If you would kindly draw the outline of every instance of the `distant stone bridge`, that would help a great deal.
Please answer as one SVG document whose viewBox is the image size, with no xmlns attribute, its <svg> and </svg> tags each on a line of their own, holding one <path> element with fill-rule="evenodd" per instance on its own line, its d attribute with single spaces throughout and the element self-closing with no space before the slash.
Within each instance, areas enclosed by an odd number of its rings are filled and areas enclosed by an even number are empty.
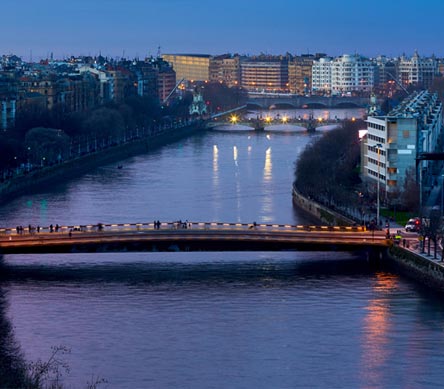
<svg viewBox="0 0 444 389">
<path fill-rule="evenodd" d="M 333 96 L 329 97 L 321 96 L 311 96 L 309 97 L 297 95 L 283 94 L 264 94 L 260 93 L 256 94 L 249 93 L 249 97 L 247 101 L 247 107 L 251 109 L 257 108 L 260 109 L 310 108 L 364 108 L 368 106 L 370 102 L 369 97 L 345 97 Z"/>
</svg>

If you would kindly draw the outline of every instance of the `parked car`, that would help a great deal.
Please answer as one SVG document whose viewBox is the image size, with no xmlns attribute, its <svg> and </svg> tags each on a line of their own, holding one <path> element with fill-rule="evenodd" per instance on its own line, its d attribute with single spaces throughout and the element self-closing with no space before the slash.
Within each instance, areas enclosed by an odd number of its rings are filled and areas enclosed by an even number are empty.
<svg viewBox="0 0 444 389">
<path fill-rule="evenodd" d="M 409 219 L 409 220 L 405 226 L 406 233 L 407 232 L 418 232 L 420 229 L 421 222 L 419 218 L 411 218 L 413 219 Z"/>
</svg>

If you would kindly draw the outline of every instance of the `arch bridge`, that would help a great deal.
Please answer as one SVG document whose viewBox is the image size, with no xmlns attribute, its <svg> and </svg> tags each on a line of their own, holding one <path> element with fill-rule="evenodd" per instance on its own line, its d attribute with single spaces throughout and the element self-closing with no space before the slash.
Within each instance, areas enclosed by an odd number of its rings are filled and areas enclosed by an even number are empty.
<svg viewBox="0 0 444 389">
<path fill-rule="evenodd" d="M 331 108 L 364 108 L 368 106 L 370 102 L 369 97 L 341 96 L 306 96 L 286 94 L 277 94 L 255 93 L 248 93 L 247 107 L 251 109 L 255 108 L 259 109 L 298 108 L 305 108 L 314 109 L 318 108 L 322 109 Z"/>
<path fill-rule="evenodd" d="M 146 252 L 169 251 L 179 252 L 198 251 L 285 251 L 289 250 L 302 251 L 350 251 L 369 250 L 375 252 L 380 252 L 391 245 L 391 241 L 387 239 L 383 231 L 367 231 L 361 227 L 319 226 L 243 223 L 199 222 L 179 222 L 109 224 L 85 225 L 36 228 L 31 226 L 24 228 L 0 228 L 0 254 L 41 253 L 78 253 L 101 252 L 125 252 L 129 251 Z"/>
</svg>

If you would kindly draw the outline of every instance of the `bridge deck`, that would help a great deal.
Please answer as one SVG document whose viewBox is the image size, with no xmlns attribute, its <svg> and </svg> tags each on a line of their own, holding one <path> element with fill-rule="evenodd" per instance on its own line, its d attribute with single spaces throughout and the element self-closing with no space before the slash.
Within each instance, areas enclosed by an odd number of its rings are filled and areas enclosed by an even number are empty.
<svg viewBox="0 0 444 389">
<path fill-rule="evenodd" d="M 0 252 L 6 254 L 29 253 L 68 253 L 122 251 L 266 251 L 299 250 L 311 251 L 332 250 L 340 251 L 371 247 L 384 248 L 391 244 L 382 231 L 365 231 L 359 227 L 340 227 L 264 224 L 218 223 L 187 223 L 171 222 L 161 224 L 158 230 L 153 223 L 147 223 L 62 226 L 52 232 L 48 227 L 37 230 L 31 227 L 18 231 L 14 229 L 0 229 Z"/>
</svg>

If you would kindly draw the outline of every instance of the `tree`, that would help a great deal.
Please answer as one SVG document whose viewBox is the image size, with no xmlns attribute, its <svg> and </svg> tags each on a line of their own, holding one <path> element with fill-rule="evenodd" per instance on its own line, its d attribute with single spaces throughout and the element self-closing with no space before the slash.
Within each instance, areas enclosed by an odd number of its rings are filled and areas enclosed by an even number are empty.
<svg viewBox="0 0 444 389">
<path fill-rule="evenodd" d="M 416 180 L 416 174 L 414 168 L 410 166 L 406 171 L 403 189 L 400 196 L 401 201 L 400 202 L 400 206 L 404 209 L 409 210 L 416 213 L 419 211 L 419 198 L 420 192 L 419 185 Z"/>
<path fill-rule="evenodd" d="M 100 139 L 116 139 L 122 136 L 125 128 L 124 124 L 124 120 L 121 114 L 117 110 L 105 107 L 94 110 L 91 114 L 83 123 L 83 129 L 85 134 L 92 135 Z"/>
<path fill-rule="evenodd" d="M 323 202 L 336 205 L 351 205 L 359 199 L 354 194 L 353 187 L 360 182 L 359 174 L 357 168 L 359 161 L 360 148 L 359 144 L 358 129 L 364 124 L 361 122 L 348 121 L 343 123 L 342 127 L 338 128 L 327 133 L 319 140 L 311 144 L 301 153 L 296 165 L 294 186 L 302 193 Z"/>
<path fill-rule="evenodd" d="M 45 165 L 59 162 L 68 156 L 70 145 L 70 138 L 61 130 L 38 127 L 30 130 L 26 133 L 25 140 L 25 149 L 27 153 L 27 158 L 30 163 L 38 165 Z"/>
<path fill-rule="evenodd" d="M 5 136 L 0 137 L 0 166 L 10 168 L 16 167 L 19 163 L 22 152 L 21 142 L 13 137 L 14 136 L 10 136 L 8 131 L 3 135 Z"/>
<path fill-rule="evenodd" d="M 208 102 L 213 112 L 222 111 L 239 106 L 244 105 L 246 101 L 246 94 L 244 90 L 240 88 L 236 87 L 229 88 L 226 84 L 220 83 L 209 83 L 204 85 L 203 90 L 203 94 L 204 100 Z"/>
</svg>

